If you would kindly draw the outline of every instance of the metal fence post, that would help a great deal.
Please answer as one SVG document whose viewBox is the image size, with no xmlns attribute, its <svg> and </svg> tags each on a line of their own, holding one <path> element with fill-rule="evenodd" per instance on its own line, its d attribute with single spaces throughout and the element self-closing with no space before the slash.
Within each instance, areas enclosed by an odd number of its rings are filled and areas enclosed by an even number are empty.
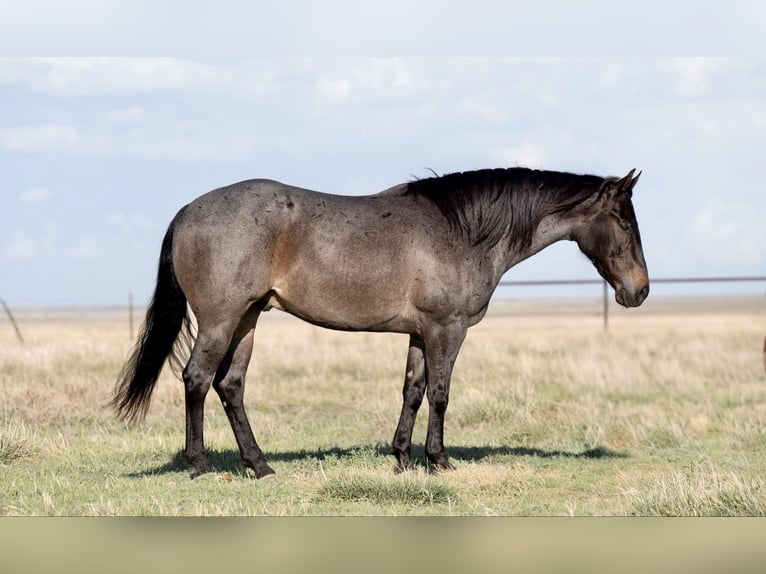
<svg viewBox="0 0 766 574">
<path fill-rule="evenodd" d="M 133 297 L 132 293 L 129 293 L 128 301 L 129 313 L 129 337 L 132 342 L 133 339 L 133 332 L 134 328 L 133 315 Z"/>
<path fill-rule="evenodd" d="M 7 305 L 3 299 L 0 299 L 0 303 L 4 309 L 15 331 L 17 337 L 20 343 L 24 345 L 24 340 L 17 324 L 12 314 L 10 309 Z"/>
</svg>

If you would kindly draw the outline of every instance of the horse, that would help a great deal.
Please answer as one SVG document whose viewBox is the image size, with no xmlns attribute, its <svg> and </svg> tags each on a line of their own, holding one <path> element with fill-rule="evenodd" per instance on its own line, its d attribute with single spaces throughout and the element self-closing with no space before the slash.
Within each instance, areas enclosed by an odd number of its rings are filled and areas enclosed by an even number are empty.
<svg viewBox="0 0 766 574">
<path fill-rule="evenodd" d="M 346 331 L 394 332 L 410 335 L 400 413 L 392 444 L 398 471 L 412 468 L 411 441 L 415 418 L 425 395 L 429 404 L 425 455 L 435 470 L 453 469 L 444 447 L 444 420 L 449 400 L 451 373 L 468 328 L 482 320 L 501 277 L 513 266 L 558 240 L 573 240 L 615 292 L 616 302 L 625 307 L 639 307 L 649 294 L 649 280 L 631 193 L 640 175 L 631 170 L 625 177 L 603 177 L 515 167 L 477 170 L 416 179 L 367 196 L 344 196 L 317 192 L 265 179 L 247 180 L 208 192 L 180 209 L 170 223 L 161 246 L 156 287 L 136 343 L 120 373 L 111 401 L 118 417 L 128 421 L 143 419 L 149 407 L 152 391 L 166 360 L 178 375 L 184 362 L 183 341 L 193 347 L 180 376 L 184 383 L 186 428 L 184 457 L 196 475 L 213 470 L 205 451 L 203 433 L 204 400 L 211 386 L 219 396 L 237 442 L 243 465 L 261 479 L 274 474 L 255 438 L 243 404 L 245 378 L 252 351 L 254 332 L 260 313 L 274 307 L 320 327 Z M 196 338 L 190 328 L 190 310 L 197 319 Z"/>
</svg>

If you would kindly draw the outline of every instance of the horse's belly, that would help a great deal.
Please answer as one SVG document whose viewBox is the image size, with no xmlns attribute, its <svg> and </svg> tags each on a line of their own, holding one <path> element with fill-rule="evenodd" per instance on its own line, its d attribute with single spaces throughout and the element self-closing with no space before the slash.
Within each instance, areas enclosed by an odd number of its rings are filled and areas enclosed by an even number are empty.
<svg viewBox="0 0 766 574">
<path fill-rule="evenodd" d="M 400 289 L 385 289 L 378 285 L 343 284 L 336 281 L 320 285 L 309 284 L 277 286 L 273 289 L 269 302 L 272 307 L 285 311 L 311 323 L 327 328 L 357 331 L 395 331 L 410 332 L 412 323 L 407 316 L 406 292 Z"/>
</svg>

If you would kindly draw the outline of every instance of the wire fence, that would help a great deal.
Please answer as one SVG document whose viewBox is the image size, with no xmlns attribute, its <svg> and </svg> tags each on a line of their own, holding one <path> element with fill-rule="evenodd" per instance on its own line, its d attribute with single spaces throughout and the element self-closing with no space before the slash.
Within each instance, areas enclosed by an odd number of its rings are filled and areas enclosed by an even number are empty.
<svg viewBox="0 0 766 574">
<path fill-rule="evenodd" d="M 544 280 L 522 281 L 501 281 L 498 286 L 503 287 L 553 286 L 574 285 L 602 285 L 602 306 L 603 326 L 604 330 L 608 330 L 609 320 L 609 285 L 604 279 L 573 279 L 571 280 Z M 692 277 L 670 278 L 650 278 L 650 284 L 728 283 L 761 282 L 766 283 L 766 276 L 732 276 L 730 277 Z M 766 344 L 765 342 L 764 355 L 764 365 L 766 369 Z"/>
<path fill-rule="evenodd" d="M 609 286 L 603 279 L 561 279 L 557 280 L 513 280 L 501 281 L 498 286 L 508 288 L 538 286 L 594 285 L 602 285 L 602 305 L 601 303 L 604 330 L 608 330 L 609 326 L 610 299 Z M 718 276 L 716 277 L 685 277 L 663 278 L 651 278 L 652 284 L 746 283 L 760 282 L 766 284 L 766 276 L 734 276 L 724 277 Z M 4 310 L 11 324 L 20 343 L 24 345 L 24 339 L 19 326 L 6 302 L 0 298 L 0 305 Z M 135 325 L 135 309 L 132 292 L 128 296 L 128 333 L 131 341 L 134 337 Z M 766 370 L 766 340 L 764 346 L 764 367 Z"/>
</svg>

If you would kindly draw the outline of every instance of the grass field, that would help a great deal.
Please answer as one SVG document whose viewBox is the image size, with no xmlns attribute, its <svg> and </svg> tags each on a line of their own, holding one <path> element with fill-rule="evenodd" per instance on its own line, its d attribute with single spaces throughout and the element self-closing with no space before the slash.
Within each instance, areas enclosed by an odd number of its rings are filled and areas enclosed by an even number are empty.
<svg viewBox="0 0 766 574">
<path fill-rule="evenodd" d="M 206 440 L 216 472 L 192 480 L 181 455 L 184 439 L 183 386 L 166 371 L 161 378 L 146 422 L 132 427 L 116 420 L 105 404 L 130 346 L 125 310 L 18 311 L 17 318 L 27 343 L 19 344 L 8 321 L 0 321 L 0 515 L 766 515 L 766 375 L 761 357 L 766 324 L 766 297 L 665 299 L 651 297 L 640 310 L 612 310 L 609 334 L 602 333 L 599 301 L 497 301 L 484 321 L 470 331 L 455 369 L 444 439 L 457 471 L 432 474 L 422 456 L 427 408 L 423 407 L 414 436 L 417 470 L 398 475 L 388 447 L 398 418 L 407 336 L 323 331 L 274 311 L 265 315 L 258 328 L 246 394 L 247 408 L 257 438 L 278 475 L 274 481 L 255 481 L 242 471 L 234 439 L 216 395 L 209 394 L 206 413 Z"/>
</svg>

